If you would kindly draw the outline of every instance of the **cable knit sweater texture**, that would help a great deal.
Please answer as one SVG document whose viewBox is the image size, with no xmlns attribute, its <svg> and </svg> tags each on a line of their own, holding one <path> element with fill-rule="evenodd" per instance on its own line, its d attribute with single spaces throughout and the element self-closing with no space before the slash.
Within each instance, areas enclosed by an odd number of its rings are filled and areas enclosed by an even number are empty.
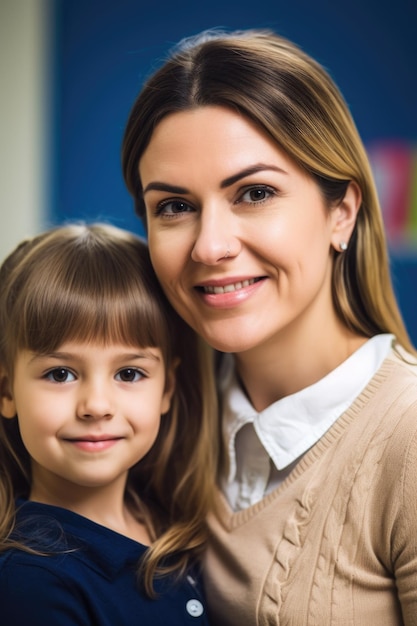
<svg viewBox="0 0 417 626">
<path fill-rule="evenodd" d="M 304 456 L 283 484 L 256 504 L 235 514 L 220 493 L 218 511 L 209 518 L 212 536 L 206 562 L 206 588 L 215 626 L 417 626 L 417 360 L 397 346 L 352 405 Z"/>
</svg>

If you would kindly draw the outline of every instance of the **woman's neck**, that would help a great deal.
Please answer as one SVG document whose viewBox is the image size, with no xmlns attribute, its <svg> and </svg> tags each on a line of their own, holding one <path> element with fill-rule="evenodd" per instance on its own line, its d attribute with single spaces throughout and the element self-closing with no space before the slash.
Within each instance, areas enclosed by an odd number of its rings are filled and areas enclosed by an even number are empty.
<svg viewBox="0 0 417 626">
<path fill-rule="evenodd" d="M 266 344 L 245 352 L 235 355 L 237 373 L 250 400 L 256 410 L 261 411 L 280 399 L 295 393 L 317 382 L 337 367 L 366 342 L 366 338 L 350 331 L 338 322 L 333 329 L 325 328 L 322 333 L 304 335 L 300 332 L 293 335 L 287 332 L 272 339 Z"/>
</svg>

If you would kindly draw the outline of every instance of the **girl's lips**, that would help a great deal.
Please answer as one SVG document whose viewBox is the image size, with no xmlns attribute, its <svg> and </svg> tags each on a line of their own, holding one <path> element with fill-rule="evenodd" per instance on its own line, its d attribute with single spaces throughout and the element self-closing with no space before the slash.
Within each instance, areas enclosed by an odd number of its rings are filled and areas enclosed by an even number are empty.
<svg viewBox="0 0 417 626">
<path fill-rule="evenodd" d="M 89 452 L 93 452 L 106 450 L 114 445 L 123 438 L 121 437 L 113 436 L 90 436 L 92 437 L 86 436 L 87 437 L 73 438 L 65 438 L 65 442 L 66 441 L 71 444 L 75 447 L 81 450 Z"/>
<path fill-rule="evenodd" d="M 79 449 L 88 452 L 94 452 L 106 450 L 116 444 L 122 438 L 108 438 L 106 439 L 71 439 L 67 441 Z"/>
</svg>

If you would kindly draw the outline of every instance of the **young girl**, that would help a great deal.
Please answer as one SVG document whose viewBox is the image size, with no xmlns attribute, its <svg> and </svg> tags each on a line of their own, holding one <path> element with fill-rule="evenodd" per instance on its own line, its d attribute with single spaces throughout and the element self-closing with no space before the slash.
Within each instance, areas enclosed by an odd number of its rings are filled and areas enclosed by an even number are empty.
<svg viewBox="0 0 417 626">
<path fill-rule="evenodd" d="M 42 624 L 112 626 L 140 624 L 208 624 L 198 577 L 198 559 L 206 538 L 205 520 L 212 494 L 215 393 L 212 385 L 209 353 L 167 303 L 154 276 L 146 245 L 133 235 L 113 227 L 98 224 L 68 226 L 54 229 L 21 244 L 5 261 L 0 272 L 0 596 L 2 626 Z"/>
</svg>

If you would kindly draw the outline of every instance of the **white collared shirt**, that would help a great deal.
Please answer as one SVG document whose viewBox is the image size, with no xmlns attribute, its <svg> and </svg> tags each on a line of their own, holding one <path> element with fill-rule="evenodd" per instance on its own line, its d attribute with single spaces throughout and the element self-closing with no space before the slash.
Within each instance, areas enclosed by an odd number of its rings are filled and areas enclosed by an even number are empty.
<svg viewBox="0 0 417 626">
<path fill-rule="evenodd" d="M 225 357 L 225 370 L 221 378 L 221 389 L 223 401 L 223 435 L 229 459 L 229 474 L 223 478 L 223 490 L 233 510 L 240 510 L 254 504 L 282 482 L 305 452 L 315 444 L 352 403 L 376 372 L 391 349 L 394 336 L 390 334 L 380 334 L 370 339 L 332 372 L 312 385 L 280 400 L 258 413 L 251 404 L 237 380 L 232 357 Z"/>
</svg>

